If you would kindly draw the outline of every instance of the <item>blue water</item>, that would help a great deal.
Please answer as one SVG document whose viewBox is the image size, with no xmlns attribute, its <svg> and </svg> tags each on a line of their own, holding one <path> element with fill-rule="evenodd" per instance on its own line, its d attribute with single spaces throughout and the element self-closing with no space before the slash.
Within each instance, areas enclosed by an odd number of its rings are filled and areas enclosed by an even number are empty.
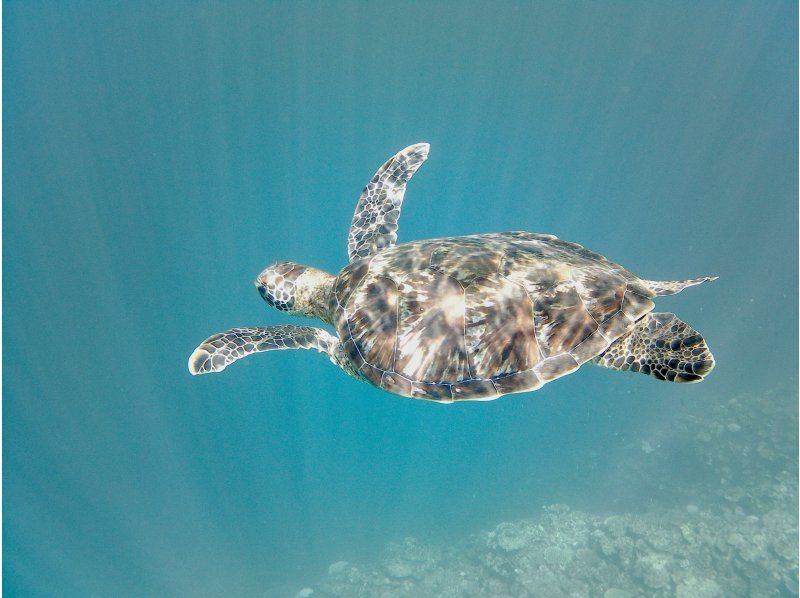
<svg viewBox="0 0 800 598">
<path fill-rule="evenodd" d="M 370 561 L 387 541 L 408 536 L 443 544 L 558 501 L 589 511 L 642 511 L 659 498 L 654 490 L 621 488 L 605 466 L 588 471 L 581 465 L 587 452 L 597 461 L 655 429 L 665 429 L 688 406 L 783 388 L 779 401 L 797 401 L 797 6 L 791 2 L 420 3 L 6 2 L 3 7 L 3 588 L 9 596 L 260 595 L 274 587 L 311 582 L 338 559 Z M 383 160 L 404 146 L 429 141 L 431 155 L 409 185 L 398 240 L 524 229 L 579 242 L 651 280 L 719 274 L 720 280 L 659 301 L 658 310 L 675 312 L 703 333 L 717 360 L 717 369 L 701 385 L 681 386 L 589 366 L 534 393 L 511 395 L 497 401 L 445 406 L 396 397 L 349 378 L 314 351 L 289 351 L 251 356 L 218 375 L 191 377 L 185 360 L 204 337 L 233 326 L 302 323 L 265 306 L 251 282 L 272 261 L 288 259 L 336 272 L 346 264 L 346 234 L 359 192 Z M 692 473 L 677 469 L 676 484 Z"/>
</svg>

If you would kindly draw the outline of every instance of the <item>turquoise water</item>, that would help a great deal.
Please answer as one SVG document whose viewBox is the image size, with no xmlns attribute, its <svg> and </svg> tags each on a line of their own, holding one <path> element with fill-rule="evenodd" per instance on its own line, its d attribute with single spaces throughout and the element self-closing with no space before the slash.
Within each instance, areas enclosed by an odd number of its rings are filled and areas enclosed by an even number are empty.
<svg viewBox="0 0 800 598">
<path fill-rule="evenodd" d="M 288 595 L 317 582 L 336 561 L 371 563 L 387 543 L 412 536 L 429 545 L 451 545 L 499 523 L 537 516 L 543 506 L 561 503 L 588 513 L 640 513 L 692 504 L 712 514 L 735 507 L 760 518 L 759 503 L 712 498 L 728 481 L 708 478 L 696 453 L 673 446 L 654 479 L 631 481 L 659 438 L 690 411 L 697 426 L 734 396 L 784 408 L 768 425 L 788 442 L 771 449 L 794 480 L 797 464 L 797 6 L 792 2 L 508 3 L 19 2 L 4 2 L 3 209 L 3 589 L 12 596 Z M 383 160 L 404 146 L 429 141 L 432 153 L 408 187 L 398 240 L 522 229 L 552 233 L 601 253 L 649 280 L 718 274 L 719 280 L 658 301 L 702 332 L 718 360 L 715 372 L 701 385 L 681 386 L 588 366 L 537 391 L 486 403 L 440 405 L 395 397 L 353 380 L 311 350 L 253 355 L 216 376 L 190 377 L 185 360 L 204 337 L 233 326 L 303 323 L 267 307 L 251 283 L 265 265 L 284 258 L 336 272 L 346 264 L 346 233 L 360 190 Z M 752 435 L 742 433 L 726 443 L 708 441 L 731 459 L 757 450 Z M 787 511 L 796 510 L 796 481 L 785 502 Z"/>
</svg>

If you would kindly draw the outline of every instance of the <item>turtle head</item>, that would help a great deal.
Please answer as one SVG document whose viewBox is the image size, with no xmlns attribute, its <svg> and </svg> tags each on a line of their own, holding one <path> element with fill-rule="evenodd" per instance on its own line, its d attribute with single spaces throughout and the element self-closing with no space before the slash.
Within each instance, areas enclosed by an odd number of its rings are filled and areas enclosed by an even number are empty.
<svg viewBox="0 0 800 598">
<path fill-rule="evenodd" d="M 321 270 L 292 262 L 276 262 L 263 270 L 255 280 L 255 285 L 264 300 L 271 306 L 281 311 L 296 315 L 302 315 L 319 318 L 327 322 L 328 307 L 327 300 L 335 277 Z"/>
</svg>

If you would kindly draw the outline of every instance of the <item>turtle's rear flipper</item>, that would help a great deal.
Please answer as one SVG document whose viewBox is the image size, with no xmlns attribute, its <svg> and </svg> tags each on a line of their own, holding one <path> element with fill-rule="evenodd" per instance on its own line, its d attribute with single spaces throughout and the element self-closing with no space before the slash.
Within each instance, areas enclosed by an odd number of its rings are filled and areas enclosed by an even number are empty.
<svg viewBox="0 0 800 598">
<path fill-rule="evenodd" d="M 717 280 L 717 275 L 687 280 L 677 280 L 657 281 L 641 279 L 641 282 L 658 296 L 673 295 L 678 293 L 688 287 L 697 285 L 705 282 Z"/>
<path fill-rule="evenodd" d="M 631 331 L 611 344 L 605 352 L 593 359 L 593 363 L 611 369 L 636 371 L 651 375 L 662 380 L 686 383 L 700 382 L 715 366 L 714 359 L 703 338 L 697 331 L 671 313 L 649 313 L 637 323 Z"/>
</svg>

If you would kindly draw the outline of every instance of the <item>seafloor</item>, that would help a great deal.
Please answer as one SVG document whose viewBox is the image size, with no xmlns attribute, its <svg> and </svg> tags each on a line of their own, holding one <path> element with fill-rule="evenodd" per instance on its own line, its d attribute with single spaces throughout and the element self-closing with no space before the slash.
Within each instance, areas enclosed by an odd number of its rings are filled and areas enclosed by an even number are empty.
<svg viewBox="0 0 800 598">
<path fill-rule="evenodd" d="M 638 596 L 718 597 L 737 596 L 792 596 L 798 593 L 797 397 L 793 389 L 756 396 L 740 396 L 712 405 L 692 405 L 672 426 L 625 448 L 630 453 L 612 455 L 621 469 L 613 474 L 622 493 L 627 478 L 636 489 L 650 484 L 663 499 L 644 512 L 591 513 L 561 504 L 546 506 L 533 518 L 506 522 L 456 543 L 445 546 L 427 545 L 410 537 L 389 543 L 376 562 L 335 562 L 323 578 L 305 587 L 283 588 L 287 595 L 322 597 L 335 596 L 405 597 L 460 596 L 518 597 L 523 596 L 620 598 Z M 691 463 L 691 476 L 680 468 Z"/>
</svg>

